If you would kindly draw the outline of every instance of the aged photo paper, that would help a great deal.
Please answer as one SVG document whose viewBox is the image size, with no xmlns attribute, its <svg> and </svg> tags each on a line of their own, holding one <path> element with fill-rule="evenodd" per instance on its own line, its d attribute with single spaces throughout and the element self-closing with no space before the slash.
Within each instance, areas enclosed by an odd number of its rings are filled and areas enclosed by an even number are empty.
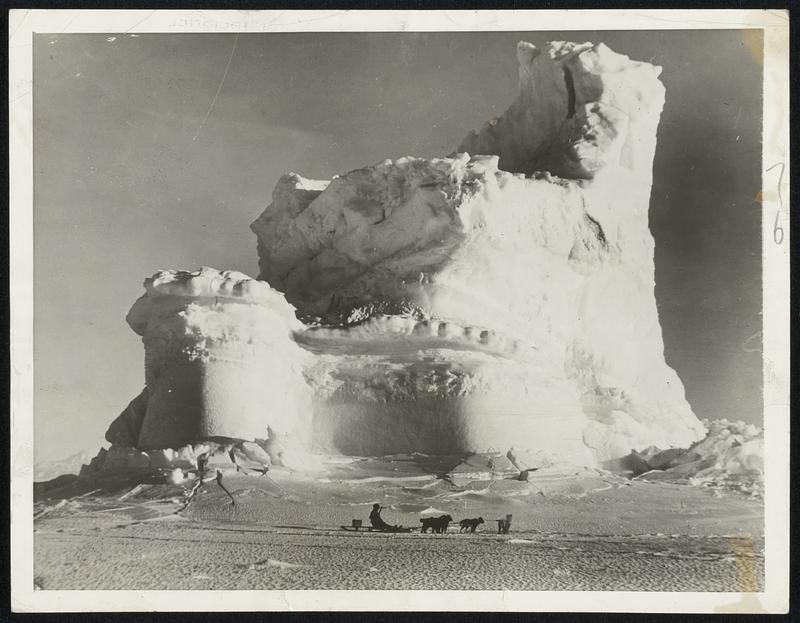
<svg viewBox="0 0 800 623">
<path fill-rule="evenodd" d="M 789 610 L 789 18 L 780 10 L 235 11 L 13 10 L 9 18 L 12 610 L 19 612 L 174 611 L 557 611 L 783 613 Z"/>
</svg>

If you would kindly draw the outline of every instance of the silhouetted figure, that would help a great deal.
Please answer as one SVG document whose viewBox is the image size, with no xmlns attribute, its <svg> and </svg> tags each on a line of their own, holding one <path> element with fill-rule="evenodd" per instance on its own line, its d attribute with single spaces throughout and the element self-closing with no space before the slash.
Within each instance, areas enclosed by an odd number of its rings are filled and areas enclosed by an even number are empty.
<svg viewBox="0 0 800 623">
<path fill-rule="evenodd" d="M 398 527 L 387 524 L 380 516 L 381 509 L 380 505 L 376 503 L 373 507 L 369 517 L 372 527 L 383 530 L 388 529 L 393 529 Z"/>
<path fill-rule="evenodd" d="M 511 525 L 512 515 L 508 514 L 504 519 L 497 519 L 498 527 L 498 534 L 508 534 Z"/>
</svg>

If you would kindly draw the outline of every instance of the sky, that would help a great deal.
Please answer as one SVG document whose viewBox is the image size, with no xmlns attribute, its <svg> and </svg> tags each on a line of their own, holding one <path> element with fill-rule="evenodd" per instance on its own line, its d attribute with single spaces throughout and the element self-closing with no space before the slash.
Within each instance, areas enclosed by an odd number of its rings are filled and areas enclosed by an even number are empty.
<svg viewBox="0 0 800 623">
<path fill-rule="evenodd" d="M 258 275 L 256 241 L 248 226 L 269 203 L 276 180 L 288 170 L 320 180 L 390 158 L 451 154 L 465 134 L 506 109 L 517 93 L 516 42 L 522 39 L 539 45 L 549 40 L 602 41 L 617 52 L 662 66 L 667 99 L 659 128 L 649 224 L 655 240 L 656 296 L 668 363 L 679 373 L 696 416 L 761 422 L 761 210 L 756 198 L 761 182 L 761 37 L 757 31 L 685 31 L 417 33 L 137 34 L 34 35 L 34 447 L 36 463 L 100 447 L 107 426 L 144 387 L 143 346 L 124 321 L 127 311 L 141 293 L 143 279 L 160 269 L 194 269 L 204 265 Z"/>
</svg>

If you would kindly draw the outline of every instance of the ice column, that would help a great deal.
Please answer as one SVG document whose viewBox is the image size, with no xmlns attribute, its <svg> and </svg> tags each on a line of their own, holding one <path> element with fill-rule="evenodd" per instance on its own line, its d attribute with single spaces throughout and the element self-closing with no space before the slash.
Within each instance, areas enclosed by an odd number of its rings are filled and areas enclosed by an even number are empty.
<svg viewBox="0 0 800 623">
<path fill-rule="evenodd" d="M 281 294 L 241 273 L 204 268 L 197 272 L 161 271 L 145 281 L 146 293 L 133 306 L 127 317 L 129 325 L 142 336 L 145 348 L 145 375 L 150 397 L 139 435 L 138 447 L 144 449 L 175 447 L 197 440 L 218 438 L 248 440 L 278 437 L 306 447 L 310 441 L 311 427 L 310 391 L 303 379 L 302 369 L 305 354 L 292 339 L 292 332 L 302 326 L 295 320 L 294 311 Z"/>
</svg>

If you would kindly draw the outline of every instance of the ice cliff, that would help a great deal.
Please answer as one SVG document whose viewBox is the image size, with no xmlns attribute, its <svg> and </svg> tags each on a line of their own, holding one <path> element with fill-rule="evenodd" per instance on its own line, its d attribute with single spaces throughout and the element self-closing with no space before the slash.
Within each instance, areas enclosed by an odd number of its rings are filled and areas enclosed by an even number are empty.
<svg viewBox="0 0 800 623">
<path fill-rule="evenodd" d="M 270 204 L 251 226 L 258 239 L 260 280 L 206 268 L 194 273 L 163 271 L 144 282 L 146 291 L 129 312 L 128 322 L 144 341 L 146 389 L 109 428 L 108 441 L 141 452 L 191 446 L 204 441 L 273 444 L 270 456 L 275 460 L 276 447 L 360 455 L 418 452 L 436 454 L 499 452 L 526 470 L 554 459 L 593 466 L 649 446 L 686 448 L 703 437 L 706 429 L 688 406 L 680 379 L 664 360 L 662 338 L 654 294 L 654 242 L 648 228 L 648 209 L 657 126 L 665 95 L 657 67 L 631 60 L 601 45 L 552 42 L 541 48 L 519 43 L 519 95 L 503 115 L 466 136 L 455 153 L 443 158 L 389 160 L 324 181 L 313 181 L 291 172 L 279 180 Z"/>
<path fill-rule="evenodd" d="M 518 44 L 519 95 L 506 112 L 465 138 L 453 156 L 433 159 L 403 158 L 343 174 L 326 183 L 288 174 L 277 183 L 272 203 L 251 226 L 258 238 L 261 277 L 283 293 L 312 327 L 300 339 L 318 355 L 307 374 L 315 392 L 315 439 L 324 448 L 356 453 L 407 451 L 476 451 L 521 446 L 531 451 L 546 451 L 584 462 L 603 461 L 648 445 L 687 446 L 706 432 L 686 402 L 681 381 L 666 364 L 654 293 L 653 239 L 648 228 L 648 208 L 657 125 L 665 97 L 657 66 L 632 61 L 602 45 L 554 42 L 540 50 L 528 43 Z"/>
</svg>

